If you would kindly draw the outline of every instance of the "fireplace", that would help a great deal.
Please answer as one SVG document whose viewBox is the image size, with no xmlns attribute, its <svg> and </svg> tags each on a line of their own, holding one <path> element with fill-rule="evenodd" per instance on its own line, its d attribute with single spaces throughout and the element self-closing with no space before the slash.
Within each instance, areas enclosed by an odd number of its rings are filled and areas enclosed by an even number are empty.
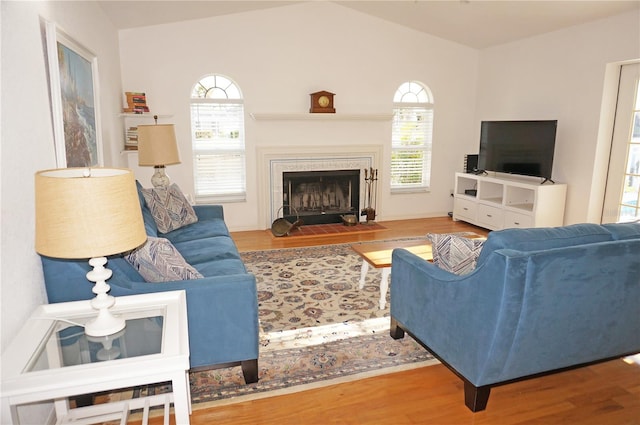
<svg viewBox="0 0 640 425">
<path fill-rule="evenodd" d="M 260 216 L 264 221 L 265 228 L 270 228 L 275 220 L 283 217 L 284 193 L 285 184 L 283 178 L 285 173 L 300 172 L 333 171 L 351 170 L 359 173 L 358 190 L 354 190 L 352 185 L 352 194 L 359 194 L 358 202 L 352 205 L 354 215 L 357 208 L 365 207 L 364 183 L 362 170 L 376 167 L 383 152 L 381 145 L 360 145 L 346 144 L 342 146 L 331 146 L 329 154 L 327 146 L 299 144 L 295 146 L 263 147 L 257 149 L 259 173 L 269 177 L 259 182 L 261 188 L 260 195 L 261 203 Z M 295 212 L 286 211 L 288 220 L 295 219 Z M 311 217 L 305 217 L 307 225 Z"/>
<path fill-rule="evenodd" d="M 360 169 L 344 170 L 314 171 L 284 172 L 282 178 L 283 217 L 292 223 L 299 217 L 306 224 L 314 224 L 337 223 L 342 221 L 341 215 L 350 214 L 358 215 L 360 196 Z"/>
</svg>

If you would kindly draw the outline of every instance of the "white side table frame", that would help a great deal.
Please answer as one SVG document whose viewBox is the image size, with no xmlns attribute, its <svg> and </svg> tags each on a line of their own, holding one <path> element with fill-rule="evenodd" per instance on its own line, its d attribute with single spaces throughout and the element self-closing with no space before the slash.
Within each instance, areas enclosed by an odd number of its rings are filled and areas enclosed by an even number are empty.
<svg viewBox="0 0 640 425">
<path fill-rule="evenodd" d="M 190 365 L 185 291 L 172 291 L 121 297 L 117 297 L 113 312 L 128 321 L 144 318 L 161 318 L 161 338 L 158 349 L 153 353 L 66 366 L 63 363 L 62 349 L 56 341 L 56 332 L 70 326 L 67 321 L 83 323 L 96 316 L 88 301 L 71 302 L 42 305 L 37 308 L 2 355 L 1 424 L 19 423 L 17 405 L 53 399 L 58 422 L 71 421 L 75 423 L 95 423 L 85 418 L 91 417 L 95 420 L 104 420 L 118 413 L 125 424 L 129 409 L 144 408 L 143 424 L 147 420 L 149 406 L 165 405 L 165 423 L 168 423 L 169 403 L 173 402 L 176 423 L 181 425 L 190 423 L 191 405 L 188 372 Z M 73 409 L 69 408 L 68 397 L 167 381 L 172 382 L 172 393 L 128 401 Z"/>
</svg>

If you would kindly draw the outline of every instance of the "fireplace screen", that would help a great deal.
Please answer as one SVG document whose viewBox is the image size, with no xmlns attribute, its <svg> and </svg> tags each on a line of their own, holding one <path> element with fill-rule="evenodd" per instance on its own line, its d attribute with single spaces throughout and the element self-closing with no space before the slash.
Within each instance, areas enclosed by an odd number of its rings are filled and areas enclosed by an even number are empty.
<svg viewBox="0 0 640 425">
<path fill-rule="evenodd" d="M 330 171 L 283 172 L 283 216 L 290 221 L 295 221 L 298 215 L 307 224 L 337 223 L 342 221 L 340 215 L 349 214 L 357 214 L 359 207 L 359 194 L 360 170 L 334 170 Z"/>
</svg>

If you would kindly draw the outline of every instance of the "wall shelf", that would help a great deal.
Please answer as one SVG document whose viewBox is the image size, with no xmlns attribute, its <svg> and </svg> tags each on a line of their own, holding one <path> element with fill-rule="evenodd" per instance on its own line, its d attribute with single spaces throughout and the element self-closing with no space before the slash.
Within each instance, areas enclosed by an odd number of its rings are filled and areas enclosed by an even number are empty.
<svg viewBox="0 0 640 425">
<path fill-rule="evenodd" d="M 164 118 L 168 118 L 172 117 L 172 115 L 168 115 L 164 114 L 165 115 L 150 113 L 144 113 L 140 114 L 132 113 L 120 113 L 119 116 L 122 117 L 132 118 L 145 119 L 153 119 L 157 114 L 158 119 Z"/>
<path fill-rule="evenodd" d="M 323 113 L 250 113 L 250 116 L 257 121 L 390 121 L 394 115 L 390 113 L 375 113 L 353 114 Z"/>
</svg>

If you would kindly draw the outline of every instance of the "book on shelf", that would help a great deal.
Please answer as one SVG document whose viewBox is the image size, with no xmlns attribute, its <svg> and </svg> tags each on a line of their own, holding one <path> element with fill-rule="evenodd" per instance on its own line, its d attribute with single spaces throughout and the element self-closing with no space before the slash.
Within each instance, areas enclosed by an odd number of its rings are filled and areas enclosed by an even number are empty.
<svg viewBox="0 0 640 425">
<path fill-rule="evenodd" d="M 133 113 L 137 114 L 149 112 L 149 108 L 146 102 L 146 94 L 142 92 L 125 92 L 127 107 L 123 108 L 123 112 L 128 113 Z"/>
</svg>

